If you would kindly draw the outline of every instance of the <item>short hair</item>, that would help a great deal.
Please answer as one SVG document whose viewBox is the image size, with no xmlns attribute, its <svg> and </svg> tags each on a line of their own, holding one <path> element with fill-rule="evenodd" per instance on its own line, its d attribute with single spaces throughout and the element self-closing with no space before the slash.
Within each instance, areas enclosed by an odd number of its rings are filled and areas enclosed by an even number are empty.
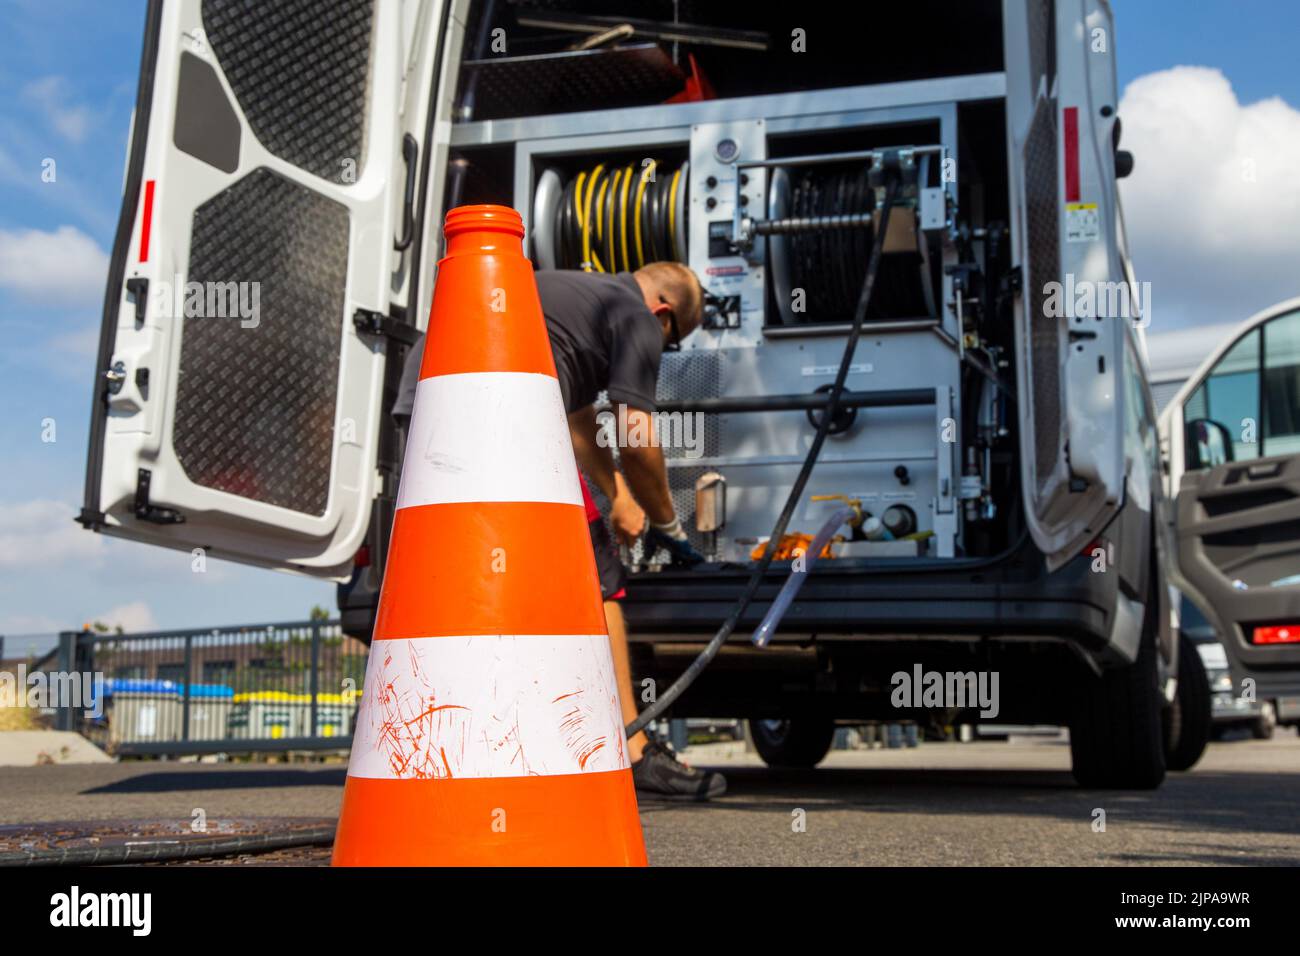
<svg viewBox="0 0 1300 956">
<path fill-rule="evenodd" d="M 688 330 L 694 330 L 702 324 L 703 296 L 702 286 L 694 272 L 682 263 L 674 261 L 655 261 L 636 271 L 649 279 L 653 286 L 669 297 L 680 322 L 685 324 Z"/>
</svg>

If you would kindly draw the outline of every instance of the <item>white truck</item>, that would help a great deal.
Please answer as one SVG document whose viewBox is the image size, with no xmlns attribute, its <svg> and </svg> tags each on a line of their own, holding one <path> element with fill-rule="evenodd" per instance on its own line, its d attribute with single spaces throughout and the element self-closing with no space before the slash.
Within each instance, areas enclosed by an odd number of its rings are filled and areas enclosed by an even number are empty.
<svg viewBox="0 0 1300 956">
<path fill-rule="evenodd" d="M 790 530 L 811 532 L 847 500 L 862 519 L 815 569 L 763 648 L 745 641 L 797 565 L 776 560 L 723 654 L 675 703 L 674 715 L 750 717 L 761 752 L 773 763 L 813 765 L 826 753 L 837 721 L 916 718 L 955 724 L 979 718 L 971 700 L 891 700 L 897 673 L 998 674 L 998 722 L 1069 725 L 1076 777 L 1086 785 L 1149 787 L 1199 757 L 1208 728 L 1208 694 L 1195 652 L 1180 654 L 1169 598 L 1180 546 L 1197 567 L 1203 490 L 1178 491 L 1178 543 L 1166 508 L 1156 424 L 1145 379 L 1139 290 L 1129 265 L 1116 184 L 1133 162 L 1119 147 L 1114 28 L 1105 0 L 1017 0 L 806 7 L 747 3 L 610 3 L 395 0 L 248 5 L 230 0 L 150 3 L 136 112 L 100 341 L 83 524 L 96 531 L 338 581 L 346 629 L 369 638 L 405 438 L 389 415 L 404 351 L 426 321 L 446 209 L 467 202 L 501 202 L 521 210 L 538 267 L 624 270 L 657 258 L 688 262 L 709 292 L 708 322 L 661 365 L 660 410 L 699 429 L 666 450 L 676 504 L 706 562 L 684 569 L 637 548 L 626 606 L 638 676 L 671 681 L 727 616 L 817 431 L 841 363 L 846 386 Z M 1296 546 L 1295 457 L 1267 459 L 1272 534 Z M 1230 642 L 1232 660 L 1256 673 L 1295 674 L 1300 647 Z M 1221 588 L 1211 597 L 1225 624 L 1258 624 L 1256 593 Z M 870 300 L 860 316 L 857 303 L 889 189 L 896 182 Z M 1295 587 L 1268 608 L 1273 625 L 1296 611 Z"/>
</svg>

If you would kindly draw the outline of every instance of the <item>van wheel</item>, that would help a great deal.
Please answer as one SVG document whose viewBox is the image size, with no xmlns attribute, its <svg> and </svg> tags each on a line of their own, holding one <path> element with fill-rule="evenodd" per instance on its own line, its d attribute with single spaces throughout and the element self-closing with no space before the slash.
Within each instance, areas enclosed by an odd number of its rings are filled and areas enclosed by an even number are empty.
<svg viewBox="0 0 1300 956">
<path fill-rule="evenodd" d="M 1177 693 L 1174 703 L 1165 710 L 1165 759 L 1168 770 L 1183 771 L 1193 767 L 1203 754 L 1209 740 L 1212 722 L 1210 687 L 1203 663 L 1193 642 L 1181 633 L 1178 642 L 1178 668 Z"/>
<path fill-rule="evenodd" d="M 758 753 L 768 766 L 794 768 L 813 768 L 826 756 L 833 742 L 835 727 L 833 718 L 803 717 L 784 720 L 748 720 L 749 730 Z"/>
<path fill-rule="evenodd" d="M 1266 700 L 1261 703 L 1259 716 L 1251 723 L 1251 734 L 1256 739 L 1266 740 L 1272 738 L 1277 725 L 1276 711 L 1272 702 Z"/>
<path fill-rule="evenodd" d="M 1070 729 L 1070 742 L 1073 775 L 1082 788 L 1155 789 L 1163 780 L 1166 770 L 1162 721 L 1163 696 L 1160 690 L 1156 655 L 1154 617 L 1149 600 L 1137 660 L 1129 666 L 1106 671 L 1100 678 L 1088 674 L 1077 687 Z"/>
</svg>

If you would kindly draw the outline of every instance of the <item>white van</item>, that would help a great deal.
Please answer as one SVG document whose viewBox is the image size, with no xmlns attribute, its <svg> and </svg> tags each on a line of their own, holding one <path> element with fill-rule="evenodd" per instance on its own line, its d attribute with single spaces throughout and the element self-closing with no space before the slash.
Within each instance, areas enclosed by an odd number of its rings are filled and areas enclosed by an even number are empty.
<svg viewBox="0 0 1300 956">
<path fill-rule="evenodd" d="M 151 2 L 123 204 L 106 301 L 82 524 L 106 533 L 339 581 L 345 628 L 369 636 L 405 439 L 389 415 L 405 349 L 426 322 L 445 210 L 466 202 L 502 202 L 521 210 L 538 266 L 623 270 L 657 257 L 687 261 L 710 293 L 709 322 L 661 365 L 660 408 L 699 429 L 666 450 L 678 509 L 708 561 L 685 569 L 638 550 L 626 605 L 638 677 L 672 680 L 730 612 L 819 426 L 855 320 L 862 329 L 839 408 L 790 530 L 811 533 L 847 498 L 869 517 L 811 575 L 765 648 L 745 641 L 792 569 L 776 561 L 737 635 L 674 707 L 675 716 L 744 715 L 770 762 L 811 765 L 825 755 L 837 720 L 919 719 L 950 723 L 978 719 L 971 700 L 891 700 L 897 673 L 998 674 L 998 723 L 1069 724 L 1077 778 L 1086 784 L 1149 787 L 1198 757 L 1208 728 L 1205 682 L 1182 681 L 1164 571 L 1173 564 L 1154 417 L 1144 372 L 1139 289 L 1129 266 L 1115 182 L 1133 163 L 1119 147 L 1113 18 L 1103 0 L 800 6 L 728 2 L 640 4 L 472 0 L 244 5 L 230 0 Z M 898 181 L 871 299 L 860 320 L 855 311 L 890 179 Z"/>
</svg>

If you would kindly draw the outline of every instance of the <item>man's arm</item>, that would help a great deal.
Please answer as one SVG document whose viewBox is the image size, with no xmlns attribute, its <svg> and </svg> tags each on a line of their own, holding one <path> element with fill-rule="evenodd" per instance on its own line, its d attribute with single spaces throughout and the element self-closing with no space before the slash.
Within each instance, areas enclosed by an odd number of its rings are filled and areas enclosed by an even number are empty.
<svg viewBox="0 0 1300 956">
<path fill-rule="evenodd" d="M 636 498 L 615 466 L 611 448 L 598 442 L 597 435 L 600 430 L 593 405 L 569 414 L 570 433 L 576 459 L 582 471 L 588 475 L 611 503 L 610 522 L 620 540 L 631 546 L 644 530 L 646 517 Z"/>
<path fill-rule="evenodd" d="M 674 564 L 694 565 L 705 559 L 691 545 L 686 531 L 676 514 L 667 478 L 665 460 L 654 429 L 652 416 L 647 412 L 624 406 L 628 440 L 620 449 L 621 464 L 632 492 L 650 516 L 651 529 L 647 537 L 648 553 L 652 553 L 662 546 L 666 546 Z"/>
<path fill-rule="evenodd" d="M 594 406 L 589 405 L 568 415 L 570 433 L 576 459 L 582 471 L 592 479 L 603 494 L 612 502 L 616 496 L 618 475 L 610 449 L 600 445 L 596 437 L 600 427 L 596 418 Z"/>
<path fill-rule="evenodd" d="M 649 438 L 646 442 L 629 442 L 619 450 L 624 474 L 632 493 L 648 514 L 651 521 L 658 525 L 667 525 L 675 519 L 675 511 L 667 478 L 665 462 L 650 413 L 625 406 L 627 436 Z"/>
</svg>

